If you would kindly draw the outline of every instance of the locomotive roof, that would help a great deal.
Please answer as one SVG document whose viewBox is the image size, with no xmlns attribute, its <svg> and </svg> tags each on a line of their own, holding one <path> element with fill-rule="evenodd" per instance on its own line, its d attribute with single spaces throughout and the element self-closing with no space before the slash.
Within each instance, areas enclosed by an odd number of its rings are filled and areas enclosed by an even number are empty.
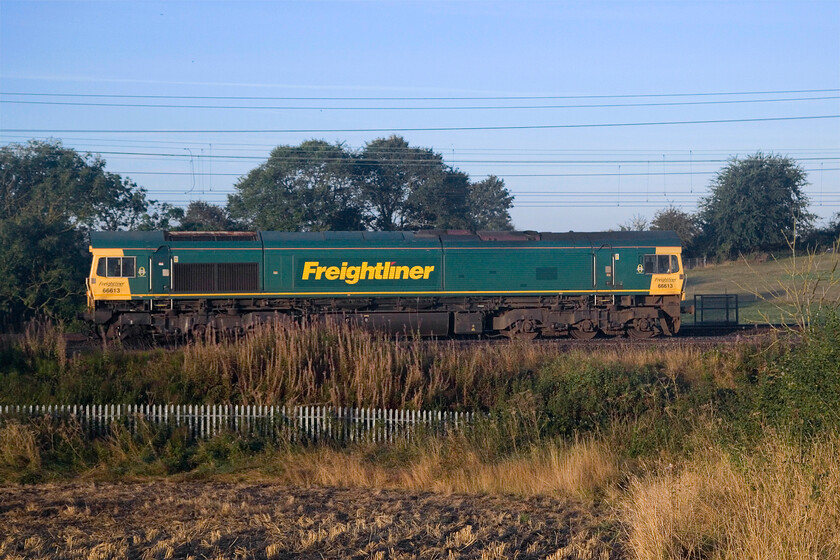
<svg viewBox="0 0 840 560">
<path fill-rule="evenodd" d="M 165 244 L 164 231 L 90 231 L 90 243 L 92 247 L 101 248 L 157 248 Z"/>
<path fill-rule="evenodd" d="M 258 247 L 263 246 L 339 246 L 352 247 L 359 244 L 378 246 L 466 246 L 488 242 L 516 245 L 538 245 L 575 247 L 630 246 L 652 247 L 657 246 L 676 247 L 682 245 L 674 231 L 569 232 L 563 233 L 545 232 L 485 231 L 473 232 L 462 230 L 423 230 L 419 231 L 339 231 L 317 232 L 279 232 L 271 231 L 249 232 L 175 232 L 153 231 L 108 231 L 90 232 L 91 246 L 98 248 L 157 248 L 163 245 L 198 247 L 211 245 L 219 247 L 238 246 Z"/>
</svg>

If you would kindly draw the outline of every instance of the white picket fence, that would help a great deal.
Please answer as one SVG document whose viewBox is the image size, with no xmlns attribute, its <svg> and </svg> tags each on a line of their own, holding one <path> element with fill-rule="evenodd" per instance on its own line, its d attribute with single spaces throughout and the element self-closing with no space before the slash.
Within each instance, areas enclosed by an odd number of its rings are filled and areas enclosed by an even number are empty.
<svg viewBox="0 0 840 560">
<path fill-rule="evenodd" d="M 390 442 L 411 437 L 420 432 L 442 434 L 455 430 L 462 430 L 473 423 L 476 413 L 425 410 L 389 409 L 318 406 L 204 405 L 148 405 L 101 404 L 93 405 L 0 405 L 0 421 L 11 419 L 26 421 L 41 419 L 76 421 L 87 436 L 98 437 L 110 433 L 116 424 L 135 434 L 146 426 L 155 427 L 184 428 L 191 439 L 207 439 L 224 432 L 277 439 L 301 443 L 325 441 L 348 442 Z"/>
</svg>

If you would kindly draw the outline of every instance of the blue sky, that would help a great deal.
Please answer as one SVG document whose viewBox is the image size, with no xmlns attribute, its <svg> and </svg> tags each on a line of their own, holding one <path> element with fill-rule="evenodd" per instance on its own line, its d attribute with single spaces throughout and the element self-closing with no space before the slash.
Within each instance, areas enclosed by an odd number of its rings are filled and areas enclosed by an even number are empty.
<svg viewBox="0 0 840 560">
<path fill-rule="evenodd" d="M 824 218 L 840 211 L 840 118 L 745 122 L 749 119 L 840 115 L 840 2 L 18 2 L 2 0 L 0 10 L 0 143 L 52 136 L 77 149 L 102 153 L 110 170 L 130 176 L 158 199 L 184 205 L 191 200 L 224 201 L 238 177 L 265 159 L 272 147 L 318 137 L 356 147 L 397 130 L 412 144 L 441 151 L 448 163 L 478 179 L 492 173 L 502 177 L 517 199 L 512 214 L 517 228 L 559 231 L 607 229 L 673 204 L 691 212 L 713 174 L 729 157 L 763 151 L 793 156 L 809 171 L 812 210 Z M 208 99 L 89 98 L 66 94 L 204 97 Z M 589 125 L 705 121 L 742 122 L 606 127 Z M 666 97 L 624 97 L 620 95 L 739 93 Z M 119 104 L 132 106 L 53 105 L 42 102 Z M 271 98 L 261 100 L 209 99 L 222 96 Z M 489 97 L 547 97 L 551 99 L 493 99 Z M 211 105 L 236 108 L 187 108 L 183 105 Z M 803 93 L 749 93 L 834 89 Z M 623 105 L 616 107 L 572 107 L 568 105 Z M 463 128 L 459 130 L 404 130 L 425 128 Z M 242 109 L 253 104 L 272 109 Z M 573 128 L 528 128 L 548 125 Z M 139 107 L 144 104 L 180 107 Z"/>
</svg>

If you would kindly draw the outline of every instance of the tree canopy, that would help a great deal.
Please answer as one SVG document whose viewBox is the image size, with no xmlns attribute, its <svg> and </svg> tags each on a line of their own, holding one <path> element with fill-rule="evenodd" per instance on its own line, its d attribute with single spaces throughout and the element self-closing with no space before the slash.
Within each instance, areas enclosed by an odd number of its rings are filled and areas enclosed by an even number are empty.
<svg viewBox="0 0 840 560">
<path fill-rule="evenodd" d="M 401 136 L 374 139 L 357 153 L 347 149 L 343 144 L 332 144 L 319 140 L 309 140 L 297 146 L 277 146 L 265 163 L 252 170 L 235 185 L 236 193 L 229 196 L 228 207 L 231 217 L 249 228 L 297 231 L 341 230 L 456 229 L 507 229 L 511 228 L 509 212 L 513 199 L 501 179 L 494 177 L 472 184 L 468 175 L 446 165 L 442 156 L 430 149 L 413 147 Z"/>
<path fill-rule="evenodd" d="M 393 136 L 374 140 L 368 143 L 359 156 L 357 177 L 375 229 L 386 230 L 444 228 L 468 228 L 468 205 L 469 182 L 467 175 L 453 170 L 446 166 L 441 155 L 429 149 L 412 147 L 402 137 Z"/>
<path fill-rule="evenodd" d="M 36 314 L 69 316 L 79 305 L 83 296 L 85 270 L 89 263 L 86 247 L 85 232 L 90 229 L 138 228 L 156 225 L 169 214 L 171 207 L 147 200 L 146 191 L 134 183 L 104 169 L 105 164 L 100 158 L 63 147 L 60 142 L 30 142 L 24 145 L 12 144 L 0 148 L 0 313 L 18 320 Z"/>
<path fill-rule="evenodd" d="M 180 224 L 176 229 L 184 231 L 219 231 L 234 230 L 238 229 L 238 225 L 229 215 L 227 208 L 202 201 L 192 201 L 188 205 L 183 217 L 179 219 Z"/>
<path fill-rule="evenodd" d="M 366 222 L 356 184 L 353 180 L 353 159 L 340 144 L 331 144 L 318 140 L 309 140 L 298 146 L 277 146 L 265 163 L 254 169 L 235 185 L 236 193 L 228 196 L 228 206 L 231 217 L 255 229 L 291 231 L 355 230 L 365 229 Z"/>
<path fill-rule="evenodd" d="M 664 209 L 657 210 L 650 224 L 650 230 L 669 231 L 675 231 L 682 243 L 683 247 L 691 247 L 700 232 L 697 216 L 686 212 L 672 205 Z"/>
<path fill-rule="evenodd" d="M 469 192 L 468 205 L 470 209 L 471 228 L 475 230 L 509 230 L 513 229 L 509 212 L 513 205 L 513 197 L 506 188 L 503 180 L 491 174 L 486 179 L 469 185 Z"/>
<path fill-rule="evenodd" d="M 723 256 L 731 256 L 755 250 L 770 250 L 784 247 L 788 240 L 793 240 L 795 232 L 807 231 L 815 217 L 807 211 L 808 201 L 803 189 L 807 183 L 806 172 L 790 158 L 772 154 L 766 155 L 759 152 L 744 159 L 732 158 L 712 181 L 710 196 L 702 200 L 700 206 L 700 216 L 706 248 Z"/>
</svg>

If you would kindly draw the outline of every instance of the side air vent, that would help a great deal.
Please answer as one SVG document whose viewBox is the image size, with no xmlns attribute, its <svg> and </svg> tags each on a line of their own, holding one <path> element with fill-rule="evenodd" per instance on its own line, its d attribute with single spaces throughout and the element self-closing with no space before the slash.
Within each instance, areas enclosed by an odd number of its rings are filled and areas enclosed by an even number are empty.
<svg viewBox="0 0 840 560">
<path fill-rule="evenodd" d="M 174 263 L 174 286 L 173 291 L 179 293 L 215 293 L 256 292 L 259 288 L 259 270 L 258 263 Z"/>
</svg>

